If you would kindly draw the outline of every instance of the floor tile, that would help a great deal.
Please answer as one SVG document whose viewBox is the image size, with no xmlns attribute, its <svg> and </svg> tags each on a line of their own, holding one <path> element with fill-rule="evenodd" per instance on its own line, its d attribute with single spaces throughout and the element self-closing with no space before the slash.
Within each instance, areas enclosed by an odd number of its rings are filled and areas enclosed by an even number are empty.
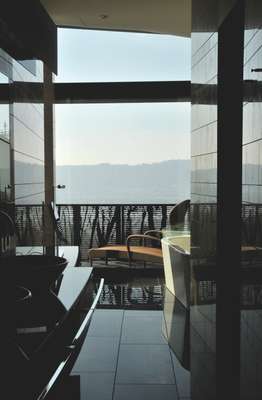
<svg viewBox="0 0 262 400">
<path fill-rule="evenodd" d="M 154 316 L 149 315 L 146 311 L 143 315 L 143 311 L 141 314 L 137 315 L 137 314 L 133 315 L 129 314 L 125 315 L 122 330 L 121 343 L 132 343 L 143 344 L 141 343 L 150 344 L 167 344 L 166 340 L 162 332 L 162 319 Z"/>
<path fill-rule="evenodd" d="M 116 379 L 116 383 L 121 384 L 175 384 L 172 362 L 168 346 L 164 345 L 128 345 L 122 344 L 120 348 L 119 358 Z"/>
<path fill-rule="evenodd" d="M 91 372 L 89 373 L 79 373 L 80 383 L 80 390 L 81 396 L 79 400 L 86 400 L 90 399 L 95 400 L 112 400 L 112 396 L 113 390 L 115 373 L 95 373 Z"/>
<path fill-rule="evenodd" d="M 85 341 L 82 348 L 79 356 L 74 366 L 73 371 L 88 372 L 111 372 L 115 371 L 116 367 L 117 358 L 119 342 L 119 338 L 112 338 L 90 337 L 88 336 Z"/>
<path fill-rule="evenodd" d="M 161 310 L 125 310 L 124 315 L 125 317 L 130 316 L 144 316 L 157 317 L 161 319 L 163 315 L 163 311 Z"/>
<path fill-rule="evenodd" d="M 120 337 L 122 321 L 123 317 L 123 310 L 96 310 L 93 316 L 88 332 L 88 336 L 105 337 Z"/>
<path fill-rule="evenodd" d="M 184 368 L 183 368 L 173 352 L 171 350 L 172 359 L 174 367 L 176 382 L 178 390 L 179 396 L 182 398 L 190 398 L 191 394 L 191 383 L 190 372 Z"/>
<path fill-rule="evenodd" d="M 115 385 L 115 391 L 113 400 L 161 400 L 159 399 L 168 400 L 178 400 L 177 390 L 175 385 Z"/>
</svg>

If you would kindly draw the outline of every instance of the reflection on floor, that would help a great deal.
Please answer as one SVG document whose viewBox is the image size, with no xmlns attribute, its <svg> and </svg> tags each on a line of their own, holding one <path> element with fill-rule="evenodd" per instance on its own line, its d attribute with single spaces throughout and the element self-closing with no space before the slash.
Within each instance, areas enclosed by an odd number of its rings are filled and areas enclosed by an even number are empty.
<svg viewBox="0 0 262 400">
<path fill-rule="evenodd" d="M 163 399 L 167 400 L 190 399 L 190 373 L 182 367 L 166 340 L 167 333 L 163 311 L 162 298 L 164 286 L 163 275 L 148 270 L 143 273 L 123 273 L 112 274 L 112 270 L 108 273 L 100 271 L 98 275 L 104 275 L 106 283 L 104 293 L 101 297 L 99 308 L 95 312 L 86 339 L 69 379 L 73 399 L 91 400 L 154 400 Z"/>
</svg>

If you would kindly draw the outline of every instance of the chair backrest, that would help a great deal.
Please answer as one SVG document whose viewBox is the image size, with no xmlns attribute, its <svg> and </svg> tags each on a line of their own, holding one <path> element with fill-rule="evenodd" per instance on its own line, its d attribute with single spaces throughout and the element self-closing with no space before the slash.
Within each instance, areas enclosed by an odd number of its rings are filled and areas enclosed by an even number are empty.
<svg viewBox="0 0 262 400">
<path fill-rule="evenodd" d="M 181 202 L 176 204 L 171 210 L 169 216 L 169 223 L 170 227 L 176 227 L 176 226 L 184 223 L 186 214 L 189 210 L 190 206 L 190 201 L 191 200 L 187 199 L 182 201 Z"/>
</svg>

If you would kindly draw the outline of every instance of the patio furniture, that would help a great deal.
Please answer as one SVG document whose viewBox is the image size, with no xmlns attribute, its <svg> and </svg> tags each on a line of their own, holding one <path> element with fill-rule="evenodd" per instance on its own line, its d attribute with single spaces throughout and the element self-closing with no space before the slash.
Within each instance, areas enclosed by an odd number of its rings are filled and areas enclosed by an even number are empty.
<svg viewBox="0 0 262 400">
<path fill-rule="evenodd" d="M 104 259 L 107 266 L 109 257 L 124 260 L 129 262 L 129 265 L 131 265 L 132 261 L 155 262 L 162 262 L 162 252 L 161 248 L 146 246 L 146 241 L 151 240 L 156 242 L 161 243 L 160 239 L 156 238 L 156 237 L 144 234 L 145 235 L 130 235 L 127 239 L 126 245 L 118 245 L 106 246 L 97 248 L 93 248 L 89 250 L 88 255 L 90 261 L 91 267 L 93 263 L 93 259 L 97 258 Z M 143 241 L 143 245 L 131 246 L 130 244 L 131 240 L 141 238 Z"/>
<path fill-rule="evenodd" d="M 154 262 L 163 263 L 163 258 L 161 244 L 162 232 L 159 230 L 151 230 L 146 232 L 143 234 L 135 234 L 128 236 L 125 245 L 109 245 L 97 248 L 93 248 L 89 250 L 88 255 L 91 265 L 93 264 L 93 260 L 97 258 L 105 260 L 107 266 L 109 257 L 128 261 L 130 266 L 133 261 Z M 186 213 L 189 210 L 190 200 L 184 200 L 173 207 L 170 212 L 169 217 L 169 223 L 170 229 L 181 226 L 184 222 Z M 133 240 L 139 240 L 141 244 L 131 245 Z M 152 242 L 158 244 L 158 247 L 153 247 Z"/>
</svg>

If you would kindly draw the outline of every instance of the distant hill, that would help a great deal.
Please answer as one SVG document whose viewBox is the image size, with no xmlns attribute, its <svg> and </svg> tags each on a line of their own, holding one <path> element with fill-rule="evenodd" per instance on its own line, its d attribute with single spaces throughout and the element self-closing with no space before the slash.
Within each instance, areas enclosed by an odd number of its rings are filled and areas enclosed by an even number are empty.
<svg viewBox="0 0 262 400">
<path fill-rule="evenodd" d="M 57 166 L 57 174 L 56 183 L 66 185 L 66 189 L 57 190 L 57 203 L 113 203 L 174 203 L 183 199 L 190 197 L 190 160 L 170 160 L 157 163 L 133 165 L 111 164 L 85 165 L 71 166 L 73 165 Z"/>
</svg>

